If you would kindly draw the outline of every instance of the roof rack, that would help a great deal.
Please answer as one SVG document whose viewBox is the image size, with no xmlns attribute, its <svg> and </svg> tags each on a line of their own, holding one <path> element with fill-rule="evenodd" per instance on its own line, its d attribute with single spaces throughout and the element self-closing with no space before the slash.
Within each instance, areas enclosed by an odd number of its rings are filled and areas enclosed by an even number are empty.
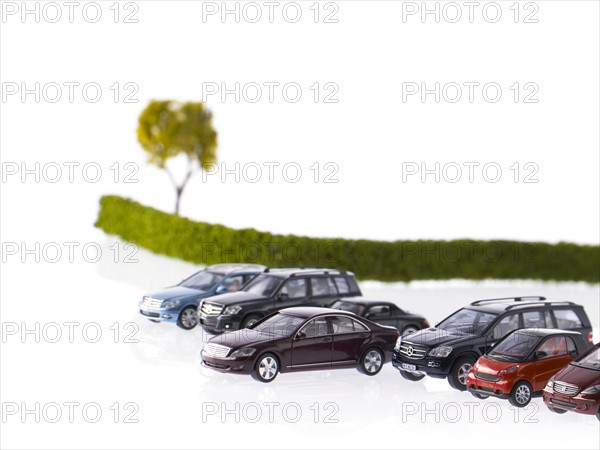
<svg viewBox="0 0 600 450">
<path fill-rule="evenodd" d="M 320 267 L 302 266 L 304 267 L 267 267 L 265 271 L 266 272 L 276 271 L 297 270 L 304 270 L 308 269 L 321 270 L 327 270 Z"/>
<path fill-rule="evenodd" d="M 547 306 L 568 305 L 575 305 L 575 303 L 568 301 L 551 301 L 547 302 L 544 302 L 540 305 Z M 534 302 L 528 302 L 526 303 L 518 304 L 507 306 L 506 311 L 514 309 L 521 307 L 524 307 L 533 305 L 537 306 L 541 304 L 540 303 Z"/>
<path fill-rule="evenodd" d="M 531 300 L 542 301 L 546 300 L 546 297 L 540 296 L 520 296 L 518 297 L 510 297 L 500 298 L 488 299 L 478 300 L 471 303 L 471 306 L 476 306 L 480 305 L 484 303 L 491 302 L 510 301 L 521 302 L 525 300 Z"/>
</svg>

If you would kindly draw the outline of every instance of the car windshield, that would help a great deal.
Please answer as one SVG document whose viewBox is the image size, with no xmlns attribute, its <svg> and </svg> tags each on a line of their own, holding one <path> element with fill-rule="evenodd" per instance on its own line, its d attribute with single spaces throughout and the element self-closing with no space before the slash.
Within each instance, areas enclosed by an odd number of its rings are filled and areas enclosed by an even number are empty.
<svg viewBox="0 0 600 450">
<path fill-rule="evenodd" d="M 442 330 L 455 332 L 464 334 L 481 335 L 496 318 L 496 314 L 483 312 L 471 309 L 463 308 L 447 318 L 436 327 Z"/>
<path fill-rule="evenodd" d="M 224 275 L 204 270 L 193 275 L 179 283 L 179 286 L 200 290 L 207 290 L 211 288 L 219 282 L 223 277 Z"/>
<path fill-rule="evenodd" d="M 305 322 L 306 319 L 286 314 L 279 313 L 252 327 L 252 330 L 280 337 L 288 337 L 297 330 L 300 325 Z"/>
<path fill-rule="evenodd" d="M 346 311 L 354 313 L 361 316 L 364 310 L 364 306 L 356 303 L 338 300 L 331 305 L 330 308 L 335 309 Z"/>
<path fill-rule="evenodd" d="M 597 347 L 589 353 L 585 354 L 583 357 L 572 363 L 578 366 L 600 371 L 600 347 Z"/>
<path fill-rule="evenodd" d="M 268 297 L 272 296 L 275 291 L 280 285 L 282 280 L 276 277 L 265 275 L 259 275 L 248 283 L 243 290 L 250 293 L 263 296 Z"/>
<path fill-rule="evenodd" d="M 492 359 L 512 361 L 522 361 L 540 341 L 542 337 L 529 334 L 514 332 L 502 340 L 495 346 L 491 350 L 488 355 Z"/>
</svg>

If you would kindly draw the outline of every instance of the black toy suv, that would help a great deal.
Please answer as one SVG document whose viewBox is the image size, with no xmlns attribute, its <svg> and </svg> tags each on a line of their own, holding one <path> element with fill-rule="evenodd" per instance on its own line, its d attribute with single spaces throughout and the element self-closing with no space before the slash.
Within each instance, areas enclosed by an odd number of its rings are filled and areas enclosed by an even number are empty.
<svg viewBox="0 0 600 450">
<path fill-rule="evenodd" d="M 271 268 L 252 279 L 237 292 L 210 297 L 202 300 L 198 308 L 198 317 L 203 328 L 210 333 L 218 333 L 245 328 L 252 325 L 262 318 L 276 311 L 286 308 L 298 306 L 311 306 L 326 307 L 342 297 L 357 296 L 361 294 L 353 273 L 345 271 L 311 268 Z"/>
<path fill-rule="evenodd" d="M 406 337 L 399 338 L 394 349 L 392 361 L 394 367 L 400 370 L 400 374 L 407 380 L 418 381 L 426 375 L 437 378 L 447 378 L 450 385 L 457 390 L 466 390 L 467 375 L 478 358 L 487 352 L 499 340 L 513 330 L 523 328 L 556 328 L 580 332 L 591 344 L 592 340 L 592 329 L 589 319 L 582 306 L 566 301 L 546 301 L 546 297 L 528 296 L 482 300 L 476 301 L 452 314 L 434 327 L 421 330 Z"/>
</svg>

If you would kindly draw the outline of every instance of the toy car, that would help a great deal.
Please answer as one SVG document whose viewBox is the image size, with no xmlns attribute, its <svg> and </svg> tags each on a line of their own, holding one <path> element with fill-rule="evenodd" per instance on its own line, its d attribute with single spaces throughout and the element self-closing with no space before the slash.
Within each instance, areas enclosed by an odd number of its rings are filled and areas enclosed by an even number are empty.
<svg viewBox="0 0 600 450">
<path fill-rule="evenodd" d="M 328 306 L 341 297 L 361 295 L 353 273 L 345 271 L 311 268 L 272 268 L 266 270 L 246 285 L 238 292 L 204 299 L 198 309 L 201 324 L 206 331 L 213 334 L 245 328 L 275 311 L 294 306 Z"/>
<path fill-rule="evenodd" d="M 550 378 L 543 392 L 543 400 L 550 410 L 560 414 L 571 411 L 583 414 L 595 415 L 600 422 L 600 343 L 598 343 Z"/>
<path fill-rule="evenodd" d="M 253 264 L 217 264 L 209 266 L 205 269 L 195 273 L 174 286 L 145 295 L 139 303 L 139 311 L 142 316 L 154 322 L 174 322 L 180 327 L 186 330 L 192 329 L 199 323 L 196 311 L 201 299 L 207 297 L 236 291 L 258 274 L 265 270 L 265 266 Z"/>
<path fill-rule="evenodd" d="M 258 321 L 247 329 L 226 333 L 212 338 L 201 350 L 202 365 L 223 372 L 250 374 L 256 379 L 262 382 L 272 382 L 279 372 L 332 369 L 356 367 L 367 375 L 376 375 L 389 359 L 390 352 L 399 333 L 395 328 L 378 325 L 354 314 L 326 308 L 314 307 L 297 307 L 284 309 Z"/>
<path fill-rule="evenodd" d="M 450 385 L 454 388 L 462 391 L 466 390 L 466 377 L 476 360 L 509 332 L 516 329 L 528 327 L 557 328 L 579 332 L 591 342 L 592 332 L 590 321 L 582 306 L 567 301 L 546 301 L 545 297 L 530 296 L 483 300 L 476 301 L 452 314 L 434 327 L 427 328 L 399 339 L 394 350 L 392 363 L 406 380 L 419 381 L 426 375 L 438 378 L 447 378 Z"/>
<path fill-rule="evenodd" d="M 422 316 L 410 313 L 401 309 L 392 302 L 372 299 L 361 297 L 348 297 L 335 302 L 329 307 L 336 309 L 352 312 L 360 316 L 382 325 L 392 326 L 399 330 L 403 336 L 414 333 L 419 330 L 430 326 L 428 321 Z"/>
<path fill-rule="evenodd" d="M 515 407 L 524 407 L 530 402 L 532 397 L 541 393 L 550 377 L 583 352 L 588 349 L 590 344 L 579 333 L 552 329 L 542 329 L 526 328 L 513 331 L 496 344 L 485 356 L 480 357 L 467 376 L 467 388 L 476 397 L 482 399 L 491 396 L 506 399 Z"/>
</svg>

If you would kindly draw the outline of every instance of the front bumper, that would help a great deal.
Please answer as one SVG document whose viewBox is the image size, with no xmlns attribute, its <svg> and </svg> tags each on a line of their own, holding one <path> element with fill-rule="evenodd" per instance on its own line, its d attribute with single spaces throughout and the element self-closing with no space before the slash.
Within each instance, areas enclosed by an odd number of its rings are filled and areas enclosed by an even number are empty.
<svg viewBox="0 0 600 450">
<path fill-rule="evenodd" d="M 211 332 L 216 333 L 220 333 L 228 331 L 234 331 L 239 329 L 241 325 L 242 317 L 237 315 L 208 315 L 201 314 L 199 317 L 199 322 L 202 326 L 204 328 Z"/>
<path fill-rule="evenodd" d="M 399 370 L 402 370 L 410 372 L 418 372 L 426 374 L 433 377 L 446 377 L 450 371 L 453 362 L 453 358 L 439 358 L 427 356 L 422 359 L 411 359 L 406 357 L 395 351 L 392 351 L 392 365 Z"/>
<path fill-rule="evenodd" d="M 600 409 L 600 394 L 592 395 L 578 394 L 572 397 L 557 393 L 547 387 L 545 387 L 542 393 L 543 401 L 549 407 L 570 411 L 583 414 L 596 415 Z"/>
<path fill-rule="evenodd" d="M 254 367 L 254 359 L 250 358 L 238 359 L 227 359 L 210 357 L 202 353 L 201 354 L 201 362 L 202 366 L 224 373 L 230 373 L 247 374 L 251 373 Z"/>
<path fill-rule="evenodd" d="M 162 322 L 177 322 L 180 313 L 180 309 L 169 309 L 149 308 L 141 304 L 139 306 L 139 314 L 143 317 L 147 319 L 154 320 Z"/>
<path fill-rule="evenodd" d="M 492 396 L 499 398 L 506 399 L 508 398 L 516 381 L 512 379 L 503 378 L 498 381 L 488 381 L 477 378 L 472 371 L 467 376 L 467 380 L 466 382 L 468 391 L 483 395 Z"/>
</svg>

